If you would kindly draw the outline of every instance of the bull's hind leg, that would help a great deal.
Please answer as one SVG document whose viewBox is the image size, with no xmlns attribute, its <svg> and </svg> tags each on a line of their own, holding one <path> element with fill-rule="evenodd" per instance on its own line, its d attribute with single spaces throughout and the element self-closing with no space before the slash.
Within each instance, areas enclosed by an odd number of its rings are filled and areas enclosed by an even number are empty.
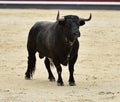
<svg viewBox="0 0 120 102">
<path fill-rule="evenodd" d="M 37 52 L 33 51 L 28 51 L 28 65 L 27 70 L 25 74 L 25 78 L 27 79 L 31 79 L 35 70 L 36 58 L 35 53 Z"/>
<path fill-rule="evenodd" d="M 52 73 L 50 66 L 50 62 L 48 58 L 45 58 L 45 61 L 44 61 L 46 68 L 48 72 L 48 79 L 51 81 L 55 81 L 55 79 Z"/>
</svg>

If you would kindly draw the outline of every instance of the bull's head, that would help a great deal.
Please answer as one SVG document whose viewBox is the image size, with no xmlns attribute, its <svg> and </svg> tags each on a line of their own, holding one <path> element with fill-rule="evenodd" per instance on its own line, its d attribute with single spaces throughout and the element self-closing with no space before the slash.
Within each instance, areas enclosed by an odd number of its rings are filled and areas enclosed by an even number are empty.
<svg viewBox="0 0 120 102">
<path fill-rule="evenodd" d="M 79 27 L 84 25 L 85 23 L 85 21 L 90 21 L 92 17 L 91 13 L 88 19 L 80 18 L 78 16 L 72 15 L 68 15 L 60 18 L 59 11 L 58 12 L 56 20 L 60 23 L 59 24 L 63 26 L 68 37 L 72 40 L 75 38 L 80 37 L 80 34 Z"/>
</svg>

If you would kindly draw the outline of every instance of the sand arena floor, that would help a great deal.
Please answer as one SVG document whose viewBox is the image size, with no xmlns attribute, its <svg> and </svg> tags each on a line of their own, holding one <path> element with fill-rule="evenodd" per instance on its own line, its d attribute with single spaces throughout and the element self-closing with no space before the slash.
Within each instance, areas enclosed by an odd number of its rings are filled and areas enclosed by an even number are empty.
<svg viewBox="0 0 120 102">
<path fill-rule="evenodd" d="M 80 44 L 79 55 L 77 62 L 75 66 L 75 71 L 74 75 L 76 80 L 76 86 L 70 87 L 68 84 L 68 78 L 69 74 L 68 72 L 68 68 L 63 66 L 63 72 L 62 74 L 65 86 L 61 87 L 57 86 L 56 82 L 49 82 L 47 78 L 48 77 L 47 72 L 44 65 L 43 60 L 40 60 L 37 56 L 36 71 L 33 80 L 24 80 L 24 74 L 26 70 L 27 64 L 27 54 L 26 45 L 28 33 L 30 28 L 36 21 L 47 20 L 51 21 L 55 21 L 57 12 L 57 10 L 50 10 L 28 9 L 0 9 L 0 102 L 119 102 L 120 100 L 120 11 L 108 11 L 100 10 L 102 11 L 92 10 L 61 10 L 60 12 L 62 16 L 70 14 L 80 15 L 78 16 L 83 17 L 88 17 L 90 12 L 92 13 L 93 17 L 90 22 L 86 22 L 85 26 L 81 27 L 81 36 L 79 39 Z M 56 68 L 51 68 L 56 78 L 57 79 Z"/>
</svg>

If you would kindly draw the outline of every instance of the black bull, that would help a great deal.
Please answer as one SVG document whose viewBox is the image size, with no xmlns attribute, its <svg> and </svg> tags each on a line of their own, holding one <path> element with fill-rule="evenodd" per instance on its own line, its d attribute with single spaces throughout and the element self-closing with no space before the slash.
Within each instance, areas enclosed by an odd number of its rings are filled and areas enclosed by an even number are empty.
<svg viewBox="0 0 120 102">
<path fill-rule="evenodd" d="M 74 65 L 77 59 L 78 55 L 79 43 L 77 38 L 81 36 L 80 35 L 79 27 L 85 24 L 85 21 L 87 21 L 91 20 L 91 13 L 90 16 L 88 19 L 80 18 L 78 16 L 72 15 L 68 15 L 61 18 L 59 16 L 59 11 L 58 13 L 56 21 L 57 22 L 37 22 L 31 29 L 29 33 L 27 45 L 28 55 L 28 65 L 27 70 L 25 74 L 25 78 L 28 79 L 29 79 L 32 77 L 33 73 L 35 70 L 36 59 L 35 54 L 37 52 L 39 53 L 39 57 L 41 58 L 45 57 L 45 61 L 44 62 L 47 69 L 49 75 L 48 77 L 50 81 L 55 81 L 55 79 L 51 71 L 50 66 L 50 65 L 52 61 L 57 70 L 58 76 L 57 84 L 60 86 L 64 85 L 61 74 L 62 72 L 61 64 L 63 65 L 67 65 L 68 63 L 69 69 L 69 74 L 70 72 L 69 81 L 69 85 L 71 86 L 75 85 L 75 82 L 73 74 L 74 70 Z"/>
</svg>

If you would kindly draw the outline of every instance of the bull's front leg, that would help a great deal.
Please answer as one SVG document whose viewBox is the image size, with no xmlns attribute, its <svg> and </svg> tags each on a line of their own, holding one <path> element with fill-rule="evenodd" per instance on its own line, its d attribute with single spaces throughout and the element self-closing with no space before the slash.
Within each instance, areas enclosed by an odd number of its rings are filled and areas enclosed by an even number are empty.
<svg viewBox="0 0 120 102">
<path fill-rule="evenodd" d="M 44 62 L 48 72 L 48 76 L 49 74 L 48 79 L 51 81 L 55 81 L 55 79 L 51 70 L 50 66 L 50 62 L 48 58 L 47 59 L 46 57 Z"/>
<path fill-rule="evenodd" d="M 63 80 L 62 79 L 62 75 L 61 77 L 62 73 L 62 68 L 59 64 L 59 66 L 56 66 L 58 75 L 57 85 L 60 86 L 64 86 Z"/>
<path fill-rule="evenodd" d="M 60 64 L 58 64 L 54 63 L 57 70 L 58 77 L 57 84 L 59 86 L 64 86 L 63 80 L 62 79 L 62 75 L 61 77 L 62 73 L 62 66 L 61 68 Z"/>
<path fill-rule="evenodd" d="M 76 56 L 73 57 L 69 62 L 69 71 L 70 75 L 69 78 L 69 85 L 71 86 L 75 86 L 76 84 L 75 85 L 74 74 L 74 65 L 77 59 L 77 53 Z"/>
<path fill-rule="evenodd" d="M 75 82 L 73 72 L 74 74 L 74 66 L 75 65 L 71 64 L 69 66 L 69 74 L 70 72 L 69 81 L 69 85 L 71 86 L 75 86 Z"/>
</svg>

